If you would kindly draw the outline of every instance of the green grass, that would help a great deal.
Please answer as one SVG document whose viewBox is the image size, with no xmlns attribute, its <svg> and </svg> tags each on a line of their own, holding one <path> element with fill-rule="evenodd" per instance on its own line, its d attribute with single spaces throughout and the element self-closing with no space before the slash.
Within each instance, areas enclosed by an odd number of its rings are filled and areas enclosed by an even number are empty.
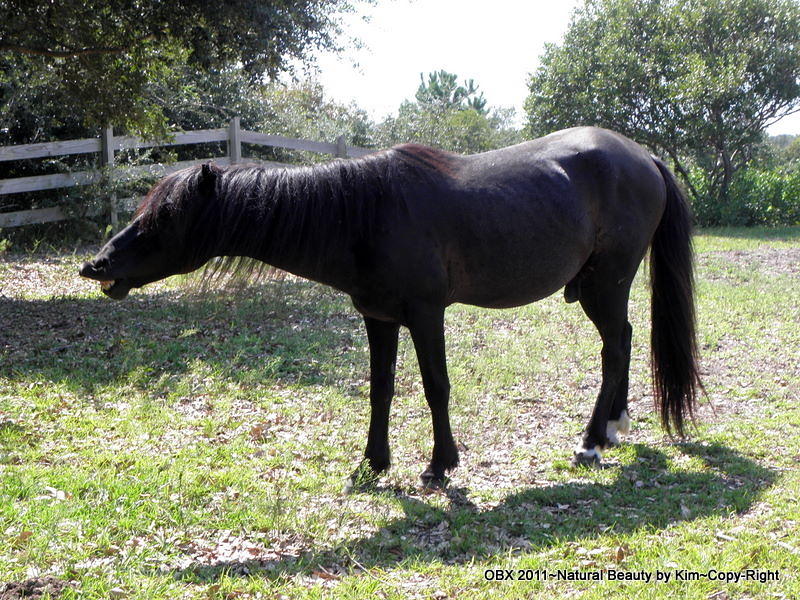
<svg viewBox="0 0 800 600">
<path fill-rule="evenodd" d="M 113 303 L 73 275 L 84 254 L 3 255 L 0 266 L 0 583 L 47 575 L 72 583 L 63 598 L 554 598 L 791 598 L 800 596 L 800 474 L 800 285 L 800 228 L 706 231 L 697 236 L 699 335 L 707 397 L 690 440 L 677 444 L 661 434 L 649 394 L 649 295 L 645 271 L 635 281 L 630 309 L 634 332 L 630 395 L 635 427 L 626 444 L 607 453 L 603 470 L 573 470 L 567 462 L 591 409 L 599 384 L 599 338 L 580 308 L 557 295 L 533 305 L 500 312 L 456 305 L 447 312 L 447 331 L 453 425 L 463 460 L 445 491 L 421 491 L 417 478 L 432 450 L 429 417 L 410 340 L 402 333 L 391 427 L 393 467 L 374 492 L 343 495 L 341 486 L 362 455 L 368 420 L 366 335 L 347 298 L 321 286 L 289 279 L 232 291 L 202 293 L 173 281 L 135 292 L 125 302 Z M 542 580 L 558 571 L 671 573 L 669 582 Z M 674 574 L 711 571 L 778 570 L 780 581 L 674 581 Z M 488 581 L 484 573 L 500 568 L 528 573 L 534 581 Z"/>
</svg>

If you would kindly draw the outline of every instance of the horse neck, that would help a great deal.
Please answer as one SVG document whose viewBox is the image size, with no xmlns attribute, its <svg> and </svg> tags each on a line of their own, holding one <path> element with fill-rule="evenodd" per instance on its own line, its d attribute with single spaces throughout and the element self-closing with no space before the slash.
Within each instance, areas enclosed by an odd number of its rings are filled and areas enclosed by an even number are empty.
<svg viewBox="0 0 800 600">
<path fill-rule="evenodd" d="M 234 219 L 222 217 L 220 226 L 230 231 L 224 254 L 231 256 L 247 256 L 300 276 L 344 289 L 352 278 L 354 269 L 350 251 L 355 240 L 364 236 L 369 225 L 370 211 L 365 211 L 365 190 L 377 188 L 365 181 L 364 174 L 351 165 L 333 163 L 316 167 L 268 171 L 258 170 L 240 173 L 240 180 L 226 190 L 223 185 L 221 197 L 222 214 L 236 215 Z"/>
</svg>

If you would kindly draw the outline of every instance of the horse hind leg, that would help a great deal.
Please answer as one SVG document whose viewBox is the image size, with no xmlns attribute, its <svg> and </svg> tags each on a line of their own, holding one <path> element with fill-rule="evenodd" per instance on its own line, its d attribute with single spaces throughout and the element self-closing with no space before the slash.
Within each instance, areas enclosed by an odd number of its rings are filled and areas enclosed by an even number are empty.
<svg viewBox="0 0 800 600">
<path fill-rule="evenodd" d="M 621 443 L 619 436 L 620 434 L 624 435 L 629 433 L 631 422 L 627 404 L 628 400 L 628 380 L 631 345 L 632 330 L 630 323 L 626 323 L 623 342 L 626 361 L 623 378 L 617 388 L 612 405 L 606 430 L 607 437 L 610 445 L 615 446 Z"/>
<path fill-rule="evenodd" d="M 595 272 L 592 277 L 581 280 L 579 300 L 584 311 L 599 331 L 603 344 L 601 353 L 602 365 L 602 383 L 593 411 L 580 444 L 574 453 L 573 464 L 599 464 L 602 450 L 612 445 L 617 432 L 621 432 L 620 424 L 627 419 L 627 398 L 631 327 L 627 319 L 628 299 L 633 275 L 620 275 L 620 272 Z"/>
</svg>

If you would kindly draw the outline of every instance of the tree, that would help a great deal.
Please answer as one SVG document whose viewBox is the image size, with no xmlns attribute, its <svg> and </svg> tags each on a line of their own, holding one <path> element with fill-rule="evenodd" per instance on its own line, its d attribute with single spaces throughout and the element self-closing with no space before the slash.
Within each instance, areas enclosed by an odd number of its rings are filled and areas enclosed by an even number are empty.
<svg viewBox="0 0 800 600">
<path fill-rule="evenodd" d="M 532 77 L 526 107 L 529 134 L 537 135 L 573 125 L 598 125 L 617 130 L 669 157 L 695 197 L 700 193 L 689 175 L 691 164 L 701 167 L 707 178 L 702 187 L 708 195 L 724 201 L 736 171 L 746 165 L 762 138 L 764 128 L 784 116 L 800 109 L 800 9 L 794 0 L 588 0 L 575 13 L 561 45 L 547 45 L 540 66 Z"/>
<path fill-rule="evenodd" d="M 782 139 L 775 144 L 778 156 L 776 158 L 776 162 L 786 165 L 800 165 L 800 136 L 787 136 L 776 136 Z"/>
<path fill-rule="evenodd" d="M 435 111 L 442 111 L 452 109 L 474 109 L 477 113 L 485 115 L 488 111 L 486 107 L 487 102 L 482 93 L 478 94 L 478 88 L 473 79 L 465 80 L 463 85 L 457 85 L 457 75 L 443 70 L 428 74 L 427 83 L 422 72 L 420 76 L 421 82 L 415 96 L 417 102 L 424 110 Z"/>
<path fill-rule="evenodd" d="M 226 127 L 233 116 L 240 116 L 243 129 L 300 138 L 333 142 L 340 135 L 344 135 L 347 144 L 368 147 L 374 144 L 373 125 L 366 112 L 353 105 L 344 105 L 327 99 L 320 84 L 310 81 L 288 85 L 272 82 L 252 82 L 242 68 L 230 67 L 200 71 L 185 66 L 176 72 L 173 86 L 164 86 L 151 82 L 146 93 L 160 102 L 167 122 L 174 128 L 189 130 Z M 29 81 L 25 93 L 15 103 L 0 108 L 0 146 L 36 141 L 97 137 L 97 131 L 86 126 L 61 94 L 55 95 L 45 86 Z M 78 211 L 90 206 L 103 207 L 112 192 L 122 197 L 143 195 L 154 181 L 146 174 L 142 179 L 123 178 L 115 180 L 105 178 L 97 185 L 0 196 L 0 212 L 55 206 Z M 227 152 L 225 141 L 183 146 L 124 150 L 116 152 L 116 164 L 145 164 L 221 156 Z M 96 168 L 96 154 L 86 154 L 64 157 L 0 162 L 0 179 L 53 173 L 68 170 L 81 171 Z M 37 236 L 82 236 L 95 241 L 99 235 L 97 228 L 84 218 L 56 224 L 14 229 L 9 240 L 26 239 L 30 230 Z M 331 160 L 330 155 L 273 147 L 248 145 L 245 151 L 246 157 L 287 163 L 306 164 Z M 106 225 L 101 218 L 100 233 Z"/>
<path fill-rule="evenodd" d="M 471 108 L 426 110 L 417 103 L 405 101 L 400 105 L 397 116 L 389 117 L 377 125 L 375 135 L 378 146 L 384 147 L 407 142 L 416 142 L 460 153 L 476 153 L 513 144 L 521 141 L 520 131 L 513 125 L 514 110 L 499 108 L 485 114 Z"/>
<path fill-rule="evenodd" d="M 326 99 L 322 86 L 313 81 L 296 82 L 289 85 L 273 82 L 251 82 L 242 68 L 230 67 L 197 71 L 187 67 L 175 72 L 174 85 L 148 84 L 147 95 L 157 99 L 166 121 L 172 129 L 191 130 L 226 127 L 233 116 L 238 116 L 243 129 L 300 138 L 333 142 L 339 135 L 344 135 L 347 144 L 367 147 L 374 146 L 373 124 L 366 112 L 353 104 L 347 105 Z M 96 137 L 98 131 L 85 125 L 63 95 L 35 82 L 28 82 L 25 94 L 0 108 L 0 146 L 40 141 Z M 56 163 L 46 160 L 0 162 L 0 179 L 48 173 L 64 167 L 89 168 L 95 157 L 91 155 L 79 155 L 75 157 L 61 157 Z M 225 144 L 210 143 L 146 151 L 125 150 L 116 160 L 141 160 L 145 154 L 148 161 L 187 160 L 217 154 Z M 331 159 L 322 154 L 284 149 L 253 146 L 249 150 L 249 156 L 282 162 L 317 162 Z"/>
<path fill-rule="evenodd" d="M 163 112 L 147 93 L 155 82 L 168 86 L 176 82 L 176 70 L 185 65 L 200 71 L 239 63 L 253 82 L 291 69 L 293 61 L 310 61 L 315 50 L 337 48 L 338 16 L 352 8 L 351 0 L 294 0 L 283 2 L 264 0 L 229 0 L 219 3 L 209 3 L 204 0 L 66 0 L 58 2 L 47 0 L 0 0 L 0 85 L 4 88 L 2 103 L 13 102 L 16 95 L 25 94 L 25 86 L 11 87 L 9 82 L 23 82 L 32 78 L 60 94 L 93 126 L 111 124 L 141 133 L 163 133 L 166 128 Z"/>
<path fill-rule="evenodd" d="M 463 85 L 459 85 L 457 75 L 441 70 L 428 74 L 427 81 L 421 73 L 421 82 L 415 95 L 415 101 L 405 101 L 400 105 L 397 116 L 389 117 L 374 127 L 378 146 L 387 146 L 407 142 L 416 142 L 461 153 L 475 153 L 512 144 L 520 141 L 520 133 L 513 123 L 515 110 L 503 108 L 490 108 L 474 80 L 465 80 Z"/>
<path fill-rule="evenodd" d="M 200 73 L 189 71 L 184 74 L 179 85 L 172 89 L 160 89 L 155 92 L 164 100 L 165 113 L 170 123 L 184 130 L 225 127 L 233 116 L 239 116 L 241 127 L 249 130 L 322 141 L 332 141 L 343 134 L 348 145 L 369 146 L 374 143 L 371 136 L 372 124 L 366 112 L 353 104 L 345 105 L 327 98 L 321 85 L 313 79 L 286 84 L 274 82 L 250 82 L 245 72 L 235 66 L 220 70 L 213 69 Z M 286 151 L 281 156 L 267 157 L 292 163 L 293 152 Z M 330 160 L 323 154 L 303 153 L 303 159 Z M 252 147 L 250 152 L 263 151 L 258 147 Z"/>
</svg>

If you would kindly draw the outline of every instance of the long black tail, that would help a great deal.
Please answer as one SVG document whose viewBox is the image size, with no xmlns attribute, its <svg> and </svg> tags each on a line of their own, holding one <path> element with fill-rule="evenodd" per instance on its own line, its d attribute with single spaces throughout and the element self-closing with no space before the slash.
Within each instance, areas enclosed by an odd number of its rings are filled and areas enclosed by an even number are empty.
<svg viewBox="0 0 800 600">
<path fill-rule="evenodd" d="M 650 260 L 652 300 L 651 364 L 652 368 L 655 400 L 660 412 L 663 426 L 670 433 L 675 429 L 679 435 L 684 436 L 686 417 L 692 418 L 697 394 L 703 389 L 698 370 L 698 354 L 695 327 L 694 287 L 691 216 L 687 201 L 674 176 L 662 161 L 653 158 L 666 184 L 667 195 L 664 213 L 652 240 Z"/>
</svg>

